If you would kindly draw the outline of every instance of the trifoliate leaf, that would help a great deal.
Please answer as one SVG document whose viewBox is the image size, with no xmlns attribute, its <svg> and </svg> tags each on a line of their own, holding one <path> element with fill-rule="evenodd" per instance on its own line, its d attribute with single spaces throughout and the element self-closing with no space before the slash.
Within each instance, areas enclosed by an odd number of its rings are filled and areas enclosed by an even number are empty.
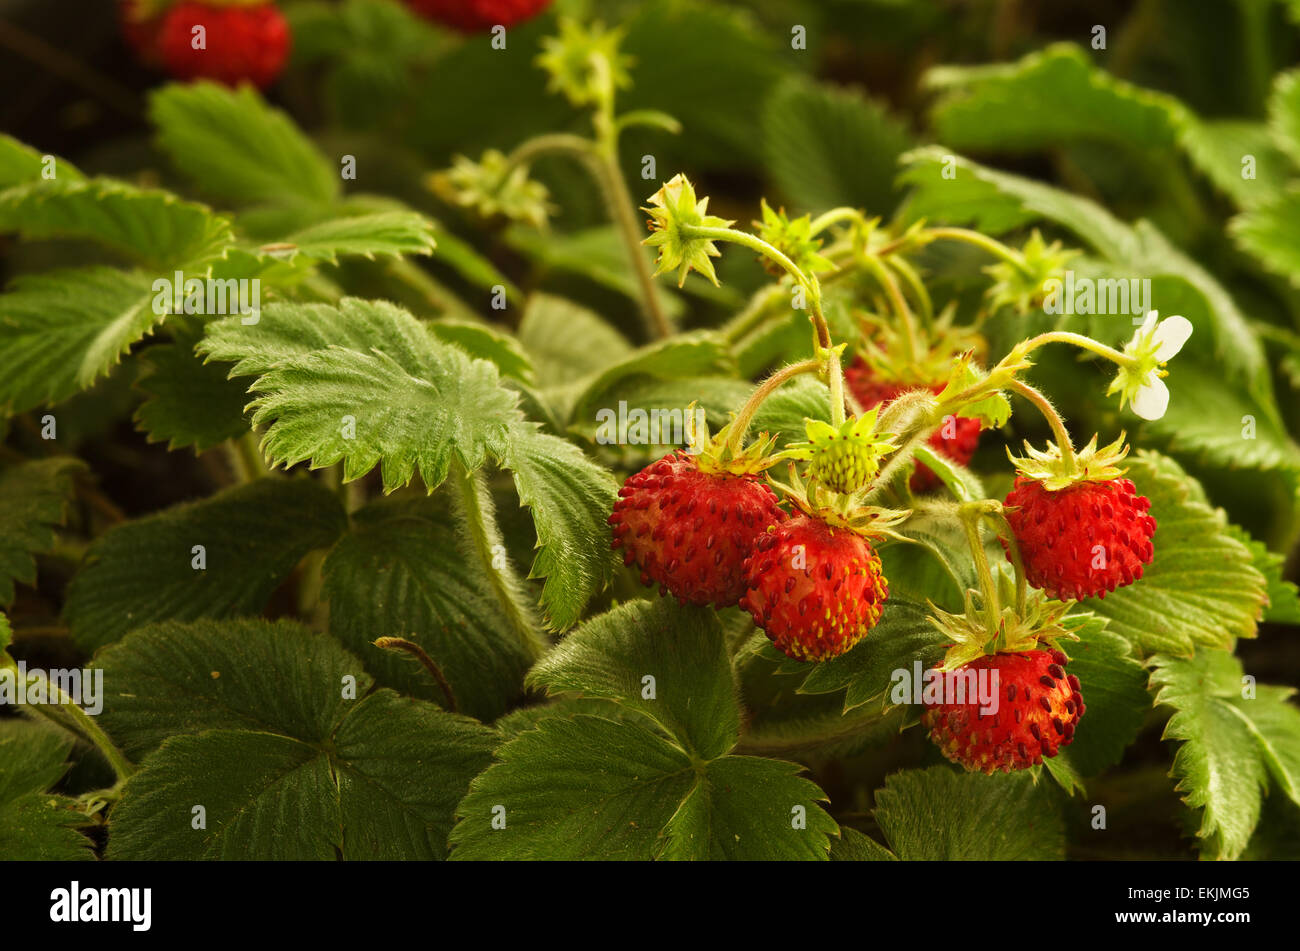
<svg viewBox="0 0 1300 951">
<path fill-rule="evenodd" d="M 774 760 L 727 756 L 705 763 L 692 758 L 659 735 L 634 723 L 580 715 L 547 717 L 497 750 L 498 762 L 475 780 L 470 792 L 457 809 L 459 820 L 452 834 L 453 858 L 460 859 L 738 859 L 742 860 L 825 859 L 836 825 L 818 804 L 825 796 L 815 784 L 798 776 L 798 766 Z"/>
<path fill-rule="evenodd" d="M 897 856 L 868 836 L 852 828 L 842 826 L 840 839 L 832 843 L 830 857 L 831 861 L 898 861 Z"/>
<path fill-rule="evenodd" d="M 271 304 L 264 308 L 257 326 L 246 326 L 239 317 L 214 323 L 200 349 L 216 360 L 237 361 L 232 375 L 260 374 L 252 384 L 254 425 L 267 425 L 262 450 L 273 464 L 286 466 L 309 460 L 314 469 L 343 461 L 345 480 L 355 480 L 381 464 L 385 491 L 408 484 L 418 472 L 430 492 L 444 480 L 454 459 L 472 471 L 503 452 L 507 426 L 519 418 L 515 395 L 501 385 L 495 366 L 442 342 L 406 311 L 387 303 L 346 298 L 337 305 Z"/>
<path fill-rule="evenodd" d="M 488 323 L 453 319 L 442 319 L 429 322 L 426 326 L 439 339 L 455 345 L 473 357 L 483 359 L 495 364 L 502 377 L 512 377 L 528 384 L 534 383 L 534 373 L 531 361 L 518 340 L 508 333 Z"/>
<path fill-rule="evenodd" d="M 73 181 L 83 179 L 82 174 L 68 162 L 50 155 L 46 155 L 8 135 L 0 134 L 0 190 L 45 178 L 51 171 L 56 178 Z"/>
<path fill-rule="evenodd" d="M 330 545 L 346 528 L 346 516 L 334 495 L 318 482 L 305 479 L 264 478 L 197 502 L 179 505 L 112 528 L 91 545 L 84 564 L 69 586 L 64 616 L 78 644 L 88 650 L 113 642 L 129 631 L 151 621 L 229 616 L 259 612 L 272 593 L 309 551 Z"/>
<path fill-rule="evenodd" d="M 359 661 L 330 638 L 288 622 L 238 620 L 158 624 L 135 632 L 99 656 L 110 692 L 103 715 L 108 731 L 129 750 L 150 753 L 110 816 L 110 854 L 116 858 L 189 859 L 205 857 L 304 859 L 426 859 L 443 857 L 452 811 L 473 776 L 489 764 L 493 733 L 475 722 L 374 686 Z M 203 805 L 206 828 L 194 828 L 194 804 Z"/>
<path fill-rule="evenodd" d="M 55 543 L 54 527 L 64 523 L 67 506 L 73 495 L 73 477 L 85 468 L 79 460 L 69 457 L 54 457 L 25 462 L 0 470 L 0 607 L 13 602 L 15 582 L 32 585 L 36 577 L 36 564 L 33 555 L 50 549 Z"/>
</svg>

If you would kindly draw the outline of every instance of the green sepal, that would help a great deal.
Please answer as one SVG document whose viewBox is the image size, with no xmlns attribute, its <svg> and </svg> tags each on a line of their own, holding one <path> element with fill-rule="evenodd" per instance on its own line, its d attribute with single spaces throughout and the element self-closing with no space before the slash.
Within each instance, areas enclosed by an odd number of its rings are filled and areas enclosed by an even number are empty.
<svg viewBox="0 0 1300 951">
<path fill-rule="evenodd" d="M 1125 435 L 1123 431 L 1112 444 L 1097 448 L 1098 437 L 1096 433 L 1085 447 L 1075 451 L 1072 465 L 1064 459 L 1059 446 L 1050 440 L 1045 450 L 1037 450 L 1025 441 L 1026 457 L 1014 457 L 1007 448 L 1008 457 L 1020 475 L 1040 483 L 1049 491 L 1058 491 L 1083 481 L 1099 482 L 1112 480 L 1121 477 L 1125 470 L 1117 465 L 1126 455 L 1129 448 L 1125 443 Z"/>
<path fill-rule="evenodd" d="M 697 199 L 694 188 L 687 178 L 679 173 L 649 198 L 649 206 L 641 209 L 651 216 L 649 223 L 652 233 L 643 243 L 659 250 L 656 275 L 677 270 L 680 287 L 690 271 L 695 269 L 717 287 L 718 281 L 711 259 L 721 255 L 712 240 L 691 236 L 685 230 L 692 227 L 729 228 L 734 222 L 707 214 L 708 197 Z"/>
</svg>

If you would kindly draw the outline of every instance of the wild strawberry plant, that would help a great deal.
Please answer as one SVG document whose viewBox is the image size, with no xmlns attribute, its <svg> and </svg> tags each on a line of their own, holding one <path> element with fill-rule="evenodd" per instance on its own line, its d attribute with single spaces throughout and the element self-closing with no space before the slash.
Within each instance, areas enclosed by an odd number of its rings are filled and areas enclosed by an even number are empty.
<svg viewBox="0 0 1300 951">
<path fill-rule="evenodd" d="M 0 856 L 103 859 L 1030 858 L 1128 854 L 1124 828 L 1154 820 L 1186 831 L 1180 852 L 1218 858 L 1273 855 L 1300 824 L 1300 719 L 1288 686 L 1256 684 L 1233 650 L 1263 623 L 1300 624 L 1300 601 L 1281 564 L 1296 535 L 1300 468 L 1262 340 L 1294 347 L 1289 330 L 1253 327 L 1220 281 L 1145 220 L 1130 225 L 1090 199 L 929 146 L 916 147 L 875 108 L 793 77 L 774 87 L 765 120 L 775 199 L 713 207 L 696 180 L 626 146 L 727 133 L 723 108 L 692 128 L 712 74 L 674 98 L 685 118 L 647 105 L 674 71 L 644 52 L 699 31 L 754 75 L 753 26 L 689 3 L 617 27 L 549 15 L 515 31 L 541 4 L 517 3 L 491 68 L 545 87 L 568 111 L 550 127 L 366 183 L 367 152 L 315 141 L 249 85 L 167 84 L 151 92 L 148 113 L 167 186 L 90 173 L 12 137 L 0 138 L 0 228 L 27 257 L 0 297 L 0 606 L 0 698 L 25 716 L 0 718 Z M 1212 182 L 1243 205 L 1233 228 L 1267 268 L 1295 277 L 1271 232 L 1282 228 L 1287 193 L 1245 190 L 1224 171 L 1218 133 L 1180 104 L 1105 76 L 1076 48 L 1056 46 L 996 72 L 936 69 L 934 125 L 945 142 L 987 151 L 990 132 L 1026 151 L 1079 134 L 1060 99 L 1160 122 Z M 179 42 L 203 4 L 149 4 L 123 10 L 132 38 L 180 77 L 270 85 L 288 48 L 274 7 L 222 8 L 218 58 Z M 287 22 L 344 89 L 373 41 L 403 68 L 425 68 L 421 52 L 387 41 L 417 23 L 396 4 L 356 0 L 330 10 L 302 3 Z M 860 204 L 829 198 L 867 172 L 825 144 L 845 124 L 888 158 Z M 1137 314 L 1082 310 L 1075 275 L 1109 292 L 1131 273 L 1155 287 Z M 1278 78 L 1271 129 L 1281 151 L 1300 160 L 1293 75 Z M 412 9 L 462 29 L 487 29 L 504 7 L 411 2 Z M 474 42 L 446 41 L 431 69 L 445 78 L 475 62 Z M 158 452 L 105 452 L 126 419 Z M 436 140 L 446 129 L 411 129 L 376 104 L 386 134 Z M 586 229 L 561 231 L 566 195 L 588 203 Z M 256 62 L 233 37 L 256 27 L 273 31 Z M 157 502 L 123 510 L 131 483 L 149 485 Z M 1230 487 L 1237 478 L 1265 502 L 1265 518 Z"/>
</svg>

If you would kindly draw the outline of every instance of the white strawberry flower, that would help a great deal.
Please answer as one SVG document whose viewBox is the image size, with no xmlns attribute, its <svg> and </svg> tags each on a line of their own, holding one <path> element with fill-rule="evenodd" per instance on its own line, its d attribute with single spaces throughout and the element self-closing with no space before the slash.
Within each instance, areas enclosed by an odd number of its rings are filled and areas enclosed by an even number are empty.
<svg viewBox="0 0 1300 951">
<path fill-rule="evenodd" d="M 1168 388 L 1161 378 L 1168 374 L 1163 368 L 1165 363 L 1179 352 L 1193 332 L 1193 326 L 1186 318 L 1176 315 L 1159 321 L 1157 311 L 1150 311 L 1142 324 L 1124 349 L 1124 355 L 1130 359 L 1120 366 L 1119 372 L 1107 391 L 1108 395 L 1117 391 L 1121 394 L 1121 410 L 1127 403 L 1138 417 L 1150 420 L 1160 419 L 1166 412 L 1170 396 Z"/>
</svg>

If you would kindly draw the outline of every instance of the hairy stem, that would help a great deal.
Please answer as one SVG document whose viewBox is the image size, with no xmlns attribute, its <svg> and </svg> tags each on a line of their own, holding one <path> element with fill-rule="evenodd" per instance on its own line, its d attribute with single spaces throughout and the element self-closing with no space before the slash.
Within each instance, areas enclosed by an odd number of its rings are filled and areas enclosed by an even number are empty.
<svg viewBox="0 0 1300 951">
<path fill-rule="evenodd" d="M 952 227 L 940 227 L 925 230 L 924 234 L 931 239 L 946 239 L 962 241 L 977 247 L 1011 264 L 1023 273 L 1033 276 L 1032 272 L 1026 263 L 1022 254 L 999 241 L 980 232 L 968 229 Z"/>
<path fill-rule="evenodd" d="M 894 311 L 904 330 L 905 354 L 909 363 L 915 363 L 920 355 L 920 345 L 913 315 L 895 279 L 878 257 L 868 254 L 863 257 L 863 265 L 876 279 L 885 290 Z"/>
<path fill-rule="evenodd" d="M 999 634 L 1001 612 L 1000 601 L 980 532 L 980 523 L 983 517 L 983 511 L 977 507 L 962 506 L 961 520 L 976 567 L 984 602 L 985 623 L 990 635 L 995 637 Z"/>
<path fill-rule="evenodd" d="M 380 637 L 373 642 L 375 646 L 385 650 L 402 651 L 415 657 L 436 680 L 447 701 L 450 712 L 458 712 L 457 702 L 452 689 L 441 669 L 421 646 L 407 639 L 396 637 Z"/>
<path fill-rule="evenodd" d="M 727 446 L 734 454 L 740 452 L 751 421 L 760 406 L 776 389 L 789 380 L 801 374 L 819 372 L 822 364 L 816 359 L 810 359 L 797 363 L 788 365 L 772 373 L 764 382 L 760 384 L 742 407 L 732 424 Z"/>
<path fill-rule="evenodd" d="M 1007 386 L 1033 403 L 1047 420 L 1052 429 L 1056 441 L 1060 449 L 1063 463 L 1067 472 L 1073 472 L 1076 468 L 1076 458 L 1071 440 L 1062 418 L 1045 395 L 1030 385 L 1018 379 L 1012 379 Z"/>
</svg>

